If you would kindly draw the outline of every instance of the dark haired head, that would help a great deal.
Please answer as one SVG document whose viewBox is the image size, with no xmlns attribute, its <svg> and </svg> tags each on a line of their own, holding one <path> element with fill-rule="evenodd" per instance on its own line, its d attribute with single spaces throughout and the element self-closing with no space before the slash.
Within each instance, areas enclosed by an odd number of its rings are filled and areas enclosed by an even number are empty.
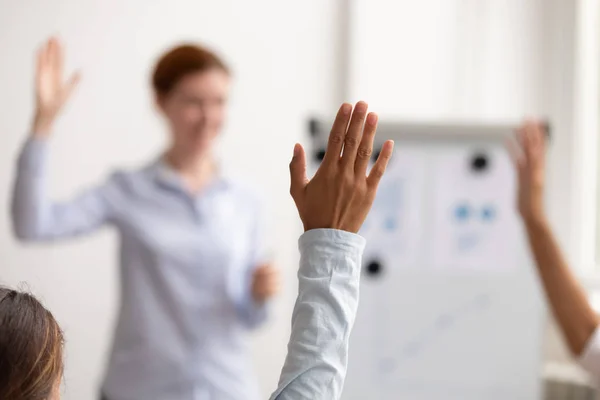
<svg viewBox="0 0 600 400">
<path fill-rule="evenodd" d="M 7 400 L 53 400 L 57 398 L 63 370 L 63 334 L 58 324 L 51 313 L 32 295 L 7 288 L 0 287 L 0 399 Z"/>
</svg>

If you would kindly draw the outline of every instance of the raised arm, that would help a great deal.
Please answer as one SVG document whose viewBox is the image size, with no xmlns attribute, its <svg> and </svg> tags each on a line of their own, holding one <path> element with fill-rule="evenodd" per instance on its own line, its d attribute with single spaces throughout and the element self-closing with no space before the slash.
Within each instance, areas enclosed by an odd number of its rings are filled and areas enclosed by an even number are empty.
<svg viewBox="0 0 600 400">
<path fill-rule="evenodd" d="M 304 151 L 300 145 L 296 145 L 291 166 L 291 193 L 299 212 L 305 231 L 299 242 L 301 257 L 299 273 L 299 292 L 292 318 L 292 331 L 288 347 L 288 352 L 277 389 L 270 399 L 287 400 L 335 400 L 340 398 L 347 370 L 349 337 L 355 320 L 358 302 L 361 259 L 365 241 L 357 234 L 372 205 L 380 179 L 392 154 L 393 142 L 386 142 L 376 163 L 367 177 L 367 168 L 372 151 L 378 116 L 372 113 L 367 116 L 367 104 L 359 101 L 351 118 L 352 106 L 346 103 L 340 108 L 332 129 L 325 158 L 313 179 L 309 181 L 306 176 L 306 163 Z"/>
<path fill-rule="evenodd" d="M 61 47 L 56 39 L 51 39 L 38 51 L 35 87 L 36 87 L 36 110 L 30 136 L 22 150 L 17 165 L 15 184 L 12 200 L 12 218 L 15 235 L 22 240 L 49 240 L 88 232 L 104 223 L 109 217 L 109 206 L 107 200 L 110 184 L 96 189 L 88 191 L 72 201 L 64 203 L 53 203 L 48 196 L 47 162 L 49 139 L 54 122 L 79 79 L 75 74 L 67 83 L 63 83 L 62 72 L 63 57 Z"/>
<path fill-rule="evenodd" d="M 511 150 L 517 170 L 519 183 L 518 204 L 538 271 L 553 313 L 561 328 L 569 348 L 573 355 L 581 357 L 582 365 L 600 378 L 600 338 L 596 332 L 599 320 L 589 303 L 585 292 L 570 269 L 549 226 L 544 209 L 543 200 L 545 180 L 545 144 L 543 128 L 540 123 L 528 122 L 518 132 L 518 146 L 512 142 Z"/>
</svg>

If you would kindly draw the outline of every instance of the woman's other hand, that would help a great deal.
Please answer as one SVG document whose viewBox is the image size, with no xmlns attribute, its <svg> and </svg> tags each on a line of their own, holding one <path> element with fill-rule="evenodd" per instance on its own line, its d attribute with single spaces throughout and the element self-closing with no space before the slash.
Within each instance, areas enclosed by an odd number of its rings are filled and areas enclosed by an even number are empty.
<svg viewBox="0 0 600 400">
<path fill-rule="evenodd" d="M 256 269 L 253 274 L 252 291 L 253 298 L 256 302 L 261 303 L 273 297 L 279 293 L 281 287 L 279 270 L 270 264 L 263 264 Z"/>
</svg>

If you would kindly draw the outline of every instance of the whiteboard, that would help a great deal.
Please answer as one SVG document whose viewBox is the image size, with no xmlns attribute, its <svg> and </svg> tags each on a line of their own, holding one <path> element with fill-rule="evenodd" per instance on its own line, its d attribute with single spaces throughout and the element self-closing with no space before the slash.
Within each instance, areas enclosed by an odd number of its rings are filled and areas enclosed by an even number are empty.
<svg viewBox="0 0 600 400">
<path fill-rule="evenodd" d="M 511 126 L 384 124 L 379 128 L 379 140 L 392 139 L 396 141 L 395 153 L 380 187 L 372 210 L 360 233 L 368 239 L 363 264 L 359 311 L 351 338 L 349 369 L 342 399 L 474 400 L 529 400 L 541 398 L 542 341 L 545 312 L 542 293 L 530 259 L 521 225 L 516 212 L 515 177 L 512 165 L 502 141 L 512 130 Z M 318 154 L 326 142 L 327 130 L 313 129 L 313 171 L 318 165 Z"/>
</svg>

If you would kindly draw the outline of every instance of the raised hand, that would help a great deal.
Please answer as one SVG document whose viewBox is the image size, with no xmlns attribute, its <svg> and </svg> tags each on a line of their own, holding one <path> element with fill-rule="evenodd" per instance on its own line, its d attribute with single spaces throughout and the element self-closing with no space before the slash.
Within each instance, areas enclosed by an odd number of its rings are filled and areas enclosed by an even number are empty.
<svg viewBox="0 0 600 400">
<path fill-rule="evenodd" d="M 527 121 L 517 130 L 517 143 L 509 140 L 508 147 L 514 161 L 517 170 L 518 180 L 518 208 L 522 217 L 527 221 L 543 219 L 545 215 L 543 202 L 545 179 L 545 146 L 544 129 L 541 123 L 534 121 Z"/>
<path fill-rule="evenodd" d="M 35 79 L 36 111 L 34 121 L 33 134 L 45 136 L 49 134 L 56 118 L 60 111 L 79 81 L 79 74 L 76 73 L 71 76 L 68 81 L 64 81 L 63 76 L 63 69 L 64 57 L 61 44 L 56 38 L 50 38 L 39 50 L 37 56 L 37 66 Z"/>
<path fill-rule="evenodd" d="M 331 131 L 325 156 L 313 179 L 309 181 L 306 174 L 306 159 L 304 150 L 301 145 L 296 144 L 293 158 L 290 164 L 291 180 L 291 193 L 306 231 L 313 229 L 324 228 L 338 229 L 355 233 L 360 229 L 373 203 L 378 185 L 392 154 L 393 142 L 389 140 L 385 143 L 375 164 L 367 177 L 367 169 L 372 152 L 378 117 L 373 113 L 367 114 L 368 105 L 364 102 L 358 102 L 353 113 L 351 104 L 344 104 L 340 107 Z"/>
<path fill-rule="evenodd" d="M 253 273 L 252 292 L 253 297 L 256 302 L 261 303 L 278 294 L 280 290 L 280 278 L 278 269 L 269 264 L 265 264 L 258 267 Z"/>
</svg>

